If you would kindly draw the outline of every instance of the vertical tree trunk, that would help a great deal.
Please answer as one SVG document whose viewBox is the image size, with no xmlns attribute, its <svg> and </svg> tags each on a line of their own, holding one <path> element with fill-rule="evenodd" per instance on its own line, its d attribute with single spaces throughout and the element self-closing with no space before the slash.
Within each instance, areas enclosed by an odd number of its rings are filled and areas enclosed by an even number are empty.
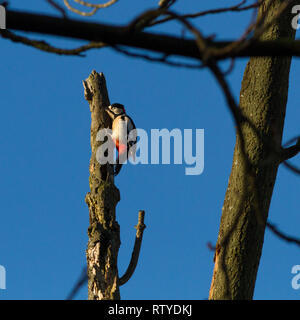
<svg viewBox="0 0 300 320">
<path fill-rule="evenodd" d="M 245 145 L 248 156 L 254 165 L 254 176 L 246 169 L 241 152 L 239 137 L 236 142 L 231 173 L 225 197 L 215 255 L 215 264 L 209 297 L 211 299 L 252 299 L 263 243 L 266 222 L 279 162 L 269 151 L 268 145 L 279 147 L 281 143 L 287 101 L 289 73 L 291 58 L 273 57 L 251 58 L 247 65 L 244 75 L 240 96 L 240 107 L 244 113 L 265 137 L 267 144 L 258 139 L 248 125 L 243 125 L 242 129 L 245 139 Z M 292 17 L 291 12 L 291 6 L 297 2 L 295 0 L 275 23 L 260 38 L 264 40 L 287 38 L 294 39 L 295 33 L 291 26 Z M 283 0 L 266 0 L 259 10 L 258 17 L 266 13 L 266 23 L 274 18 Z M 259 187 L 259 191 L 255 189 L 255 185 Z M 272 5 L 266 10 L 269 5 L 272 1 Z"/>
<path fill-rule="evenodd" d="M 107 91 L 104 75 L 93 71 L 88 78 L 83 82 L 85 90 L 85 98 L 89 102 L 91 114 L 91 156 L 89 169 L 90 173 L 89 183 L 90 185 L 90 191 L 86 196 L 86 202 L 89 208 L 90 224 L 88 231 L 89 240 L 86 253 L 87 257 L 88 287 L 88 300 L 109 300 L 120 299 L 118 271 L 117 266 L 117 259 L 120 242 L 120 237 L 119 226 L 115 218 L 115 209 L 120 197 L 119 190 L 114 186 L 113 169 L 111 164 L 100 165 L 96 159 L 97 150 L 101 143 L 96 138 L 98 130 L 111 127 L 111 120 L 103 108 L 110 104 Z"/>
</svg>

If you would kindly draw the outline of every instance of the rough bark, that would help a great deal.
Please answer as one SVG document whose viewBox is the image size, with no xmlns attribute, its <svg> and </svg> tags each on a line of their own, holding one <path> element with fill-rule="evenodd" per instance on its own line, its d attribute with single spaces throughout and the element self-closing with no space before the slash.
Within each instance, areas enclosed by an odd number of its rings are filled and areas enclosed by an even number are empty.
<svg viewBox="0 0 300 320">
<path fill-rule="evenodd" d="M 88 300 L 111 300 L 120 299 L 117 262 L 118 251 L 120 246 L 120 237 L 119 226 L 116 220 L 115 211 L 116 206 L 120 198 L 119 190 L 114 186 L 113 169 L 111 164 L 100 165 L 96 158 L 96 152 L 101 143 L 95 139 L 100 129 L 111 127 L 111 120 L 103 108 L 110 104 L 107 91 L 105 78 L 103 74 L 93 71 L 88 78 L 83 82 L 85 90 L 85 98 L 89 102 L 91 114 L 91 156 L 89 169 L 90 173 L 89 183 L 90 187 L 90 191 L 86 196 L 86 202 L 89 208 L 90 224 L 88 231 L 89 240 L 86 252 L 87 257 L 88 287 Z"/>
<path fill-rule="evenodd" d="M 244 75 L 240 95 L 240 107 L 248 118 L 249 117 L 264 137 L 262 142 L 247 125 L 242 125 L 242 131 L 245 138 L 245 144 L 246 152 L 253 165 L 254 170 L 247 169 L 241 150 L 241 140 L 237 137 L 231 173 L 225 197 L 215 255 L 215 264 L 209 297 L 211 299 L 252 299 L 263 244 L 265 228 L 268 215 L 269 207 L 276 178 L 279 162 L 277 158 L 273 156 L 268 146 L 279 147 L 281 144 L 287 100 L 290 63 L 292 57 L 268 57 L 258 58 L 252 57 L 248 63 Z M 295 33 L 291 26 L 292 15 L 290 6 L 279 19 L 261 36 L 261 40 L 294 39 Z M 266 22 L 274 17 L 282 1 L 275 0 L 266 13 Z M 265 13 L 266 7 L 270 4 L 269 0 L 259 9 L 259 16 Z M 291 5 L 296 4 L 295 0 Z"/>
</svg>

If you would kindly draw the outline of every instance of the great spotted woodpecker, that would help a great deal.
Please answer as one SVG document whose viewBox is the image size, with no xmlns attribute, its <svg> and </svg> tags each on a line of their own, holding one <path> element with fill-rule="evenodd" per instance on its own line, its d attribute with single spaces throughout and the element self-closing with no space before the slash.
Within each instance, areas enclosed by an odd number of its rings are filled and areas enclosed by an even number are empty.
<svg viewBox="0 0 300 320">
<path fill-rule="evenodd" d="M 112 120 L 112 138 L 118 152 L 114 174 L 117 175 L 120 171 L 123 163 L 130 157 L 135 158 L 136 147 L 137 139 L 136 128 L 134 123 L 132 119 L 126 114 L 125 110 L 124 105 L 118 103 L 114 103 L 106 108 L 106 111 Z"/>
</svg>

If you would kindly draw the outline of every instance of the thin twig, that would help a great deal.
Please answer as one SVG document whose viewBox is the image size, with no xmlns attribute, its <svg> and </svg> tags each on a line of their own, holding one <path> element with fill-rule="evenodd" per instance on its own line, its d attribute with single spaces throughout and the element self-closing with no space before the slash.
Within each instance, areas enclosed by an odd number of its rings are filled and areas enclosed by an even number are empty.
<svg viewBox="0 0 300 320">
<path fill-rule="evenodd" d="M 119 278 L 119 286 L 123 285 L 130 279 L 134 272 L 138 262 L 140 250 L 142 242 L 144 229 L 147 227 L 144 223 L 144 217 L 145 213 L 142 209 L 140 212 L 139 210 L 138 220 L 138 224 L 134 227 L 137 229 L 134 247 L 133 250 L 131 259 L 128 267 L 126 271 L 123 276 Z"/>
<path fill-rule="evenodd" d="M 95 14 L 99 9 L 106 8 L 112 5 L 118 1 L 119 0 L 111 0 L 103 4 L 93 4 L 85 1 L 79 0 L 73 0 L 77 3 L 82 4 L 80 5 L 90 8 L 94 8 L 89 12 L 87 12 L 79 10 L 74 8 L 70 5 L 69 0 L 64 0 L 64 3 L 67 8 L 71 11 L 80 15 L 85 16 L 91 16 Z"/>
<path fill-rule="evenodd" d="M 67 14 L 64 8 L 62 7 L 53 0 L 46 0 L 49 4 L 61 13 L 64 18 L 67 18 Z"/>
<path fill-rule="evenodd" d="M 292 158 L 296 156 L 300 151 L 300 137 L 298 137 L 296 142 L 295 145 L 291 146 L 287 148 L 283 148 L 281 156 L 282 156 L 281 161 L 282 162 Z"/>
<path fill-rule="evenodd" d="M 206 243 L 208 249 L 211 251 L 215 252 L 216 248 L 216 245 L 215 245 L 211 242 L 210 241 Z"/>
<path fill-rule="evenodd" d="M 73 300 L 78 292 L 85 283 L 87 283 L 88 278 L 87 275 L 87 270 L 86 265 L 82 270 L 82 271 L 78 279 L 73 288 L 67 297 L 66 300 Z"/>
<path fill-rule="evenodd" d="M 295 142 L 295 143 L 293 146 L 282 148 L 280 155 L 281 160 L 280 162 L 288 169 L 294 173 L 298 175 L 300 175 L 300 168 L 286 161 L 294 157 L 300 153 L 300 136 L 290 139 L 286 144 L 285 142 L 285 146 Z"/>
<path fill-rule="evenodd" d="M 210 9 L 205 11 L 197 12 L 199 13 L 188 14 L 182 15 L 183 18 L 188 19 L 201 17 L 212 14 L 216 14 L 230 12 L 240 12 L 259 7 L 262 2 L 263 1 L 258 1 L 254 4 L 243 7 L 242 6 L 248 1 L 244 0 L 242 1 L 236 5 L 224 8 Z M 174 18 L 169 16 L 169 17 L 164 18 L 153 22 L 148 27 L 163 23 L 176 19 Z"/>
<path fill-rule="evenodd" d="M 298 175 L 300 175 L 300 168 L 293 165 L 287 161 L 284 161 L 283 164 L 285 167 L 293 172 Z"/>
<path fill-rule="evenodd" d="M 270 222 L 267 222 L 266 224 L 269 229 L 278 237 L 283 240 L 287 242 L 296 244 L 296 245 L 300 246 L 300 239 L 295 237 L 290 236 L 280 231 L 275 225 Z"/>
<path fill-rule="evenodd" d="M 158 5 L 159 5 L 160 8 L 168 8 L 176 2 L 176 0 L 160 0 Z"/>
<path fill-rule="evenodd" d="M 20 36 L 8 30 L 0 30 L 0 35 L 4 38 L 9 39 L 14 42 L 21 43 L 25 45 L 30 46 L 45 52 L 58 54 L 61 55 L 71 55 L 83 57 L 85 56 L 83 53 L 89 50 L 98 48 L 102 48 L 108 46 L 104 43 L 102 42 L 91 42 L 87 44 L 74 49 L 68 49 L 58 48 L 53 46 L 42 40 L 35 40 Z"/>
<path fill-rule="evenodd" d="M 152 62 L 159 62 L 174 67 L 186 68 L 191 69 L 198 69 L 206 67 L 201 63 L 194 64 L 190 63 L 177 62 L 169 60 L 168 61 L 169 55 L 163 55 L 160 57 L 155 57 L 145 54 L 129 51 L 119 46 L 112 45 L 111 48 L 112 48 L 118 52 L 128 56 L 130 57 L 139 58 Z"/>
<path fill-rule="evenodd" d="M 292 0 L 284 0 L 280 6 L 276 14 L 268 23 L 264 23 L 265 21 L 266 14 L 262 15 L 256 22 L 253 15 L 250 23 L 242 35 L 238 40 L 234 41 L 227 46 L 226 46 L 221 49 L 210 49 L 211 53 L 214 57 L 216 59 L 221 56 L 226 56 L 235 52 L 239 52 L 240 50 L 244 50 L 250 47 L 259 39 L 261 35 L 267 31 L 280 17 L 281 15 L 286 9 L 290 4 Z M 272 5 L 272 0 L 266 9 L 266 13 Z M 255 33 L 249 40 L 248 37 L 255 29 Z"/>
<path fill-rule="evenodd" d="M 106 8 L 113 5 L 114 4 L 118 1 L 120 0 L 112 0 L 105 2 L 107 3 L 99 4 L 93 4 L 86 1 L 80 0 L 73 0 L 73 1 L 82 5 L 83 6 L 94 8 L 98 8 L 98 9 L 102 8 Z"/>
<path fill-rule="evenodd" d="M 223 71 L 223 76 L 227 76 L 228 75 L 233 71 L 235 64 L 235 59 L 233 58 L 230 59 L 230 64 L 228 68 L 226 69 L 228 70 Z"/>
</svg>

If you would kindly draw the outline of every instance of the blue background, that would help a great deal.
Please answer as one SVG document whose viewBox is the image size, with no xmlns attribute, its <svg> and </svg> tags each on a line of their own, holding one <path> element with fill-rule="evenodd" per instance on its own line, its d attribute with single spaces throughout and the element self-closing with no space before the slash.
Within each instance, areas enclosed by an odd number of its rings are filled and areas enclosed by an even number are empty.
<svg viewBox="0 0 300 320">
<path fill-rule="evenodd" d="M 78 278 L 85 263 L 85 252 L 87 241 L 88 209 L 83 199 L 88 190 L 90 147 L 90 111 L 83 95 L 82 80 L 86 79 L 93 69 L 105 73 L 111 101 L 125 104 L 128 114 L 133 117 L 137 126 L 150 132 L 152 128 L 205 129 L 205 169 L 201 176 L 185 176 L 184 171 L 185 165 L 126 165 L 116 179 L 116 184 L 121 193 L 121 200 L 117 207 L 117 219 L 121 227 L 121 246 L 119 256 L 119 270 L 121 276 L 128 266 L 134 241 L 138 210 L 146 210 L 146 226 L 139 264 L 133 277 L 121 290 L 121 299 L 207 299 L 213 270 L 213 252 L 207 248 L 207 242 L 216 243 L 224 197 L 230 172 L 235 138 L 234 125 L 219 87 L 208 71 L 176 68 L 124 56 L 108 48 L 90 51 L 85 58 L 59 56 L 1 39 L 1 64 L 0 91 L 1 95 L 0 140 L 1 213 L 0 236 L 0 262 L 7 270 L 7 290 L 0 290 L 0 299 L 65 299 Z M 292 267 L 300 262 L 300 248 L 280 240 L 267 230 L 256 285 L 254 299 L 300 299 L 300 290 L 291 289 Z M 299 177 L 280 167 L 270 210 L 270 220 L 290 235 L 299 235 Z M 218 39 L 234 39 L 240 36 L 252 17 L 249 12 L 208 16 L 194 20 L 206 36 L 216 33 Z M 156 6 L 158 1 L 124 0 L 86 20 L 105 23 L 126 24 L 145 9 Z M 299 134 L 299 107 L 298 77 L 300 70 L 299 60 L 294 58 L 291 69 L 289 97 L 284 136 L 284 141 Z M 174 8 L 180 13 L 197 11 L 238 3 L 233 1 L 220 2 L 215 0 L 198 5 L 192 0 L 179 1 Z M 11 8 L 53 14 L 58 14 L 43 1 L 11 1 Z M 228 79 L 237 100 L 247 59 L 239 59 Z M 72 48 L 84 42 L 30 34 L 30 38 L 45 39 L 58 47 Z M 179 35 L 182 28 L 175 23 L 154 29 Z M 87 299 L 87 289 L 84 285 L 76 299 Z M 221 64 L 224 68 L 229 66 L 228 61 Z"/>
</svg>

